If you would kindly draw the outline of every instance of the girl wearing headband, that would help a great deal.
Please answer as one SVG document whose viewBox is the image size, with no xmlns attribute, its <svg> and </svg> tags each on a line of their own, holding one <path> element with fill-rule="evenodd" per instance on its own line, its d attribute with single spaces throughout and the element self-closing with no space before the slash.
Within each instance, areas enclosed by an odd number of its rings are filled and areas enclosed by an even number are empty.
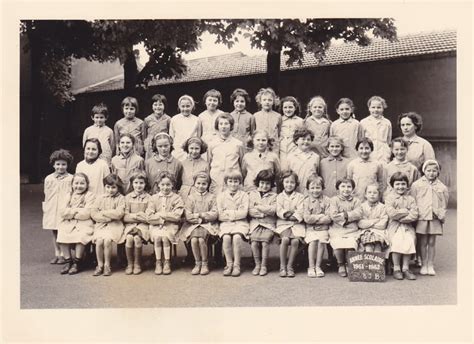
<svg viewBox="0 0 474 344">
<path fill-rule="evenodd" d="M 416 228 L 416 232 L 420 240 L 421 266 L 420 274 L 433 276 L 435 275 L 434 264 L 435 249 L 436 237 L 443 234 L 443 226 L 446 216 L 447 205 L 449 197 L 448 189 L 439 179 L 440 166 L 438 162 L 430 159 L 424 162 L 422 166 L 423 177 L 414 182 L 411 189 L 411 192 L 415 199 L 419 210 L 419 216 Z"/>
</svg>

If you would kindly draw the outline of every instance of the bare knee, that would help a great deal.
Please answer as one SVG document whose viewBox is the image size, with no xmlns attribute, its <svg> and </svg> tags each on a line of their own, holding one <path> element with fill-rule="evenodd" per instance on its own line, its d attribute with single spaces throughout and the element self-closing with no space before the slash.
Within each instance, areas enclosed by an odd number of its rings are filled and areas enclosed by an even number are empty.
<svg viewBox="0 0 474 344">
<path fill-rule="evenodd" d="M 134 239 L 133 235 L 129 234 L 126 237 L 126 247 L 133 247 L 134 241 Z"/>
<path fill-rule="evenodd" d="M 168 247 L 170 246 L 170 242 L 168 238 L 164 238 L 162 239 L 163 241 L 163 245 L 164 247 Z"/>
<path fill-rule="evenodd" d="M 282 244 L 286 246 L 289 245 L 290 241 L 290 238 L 286 237 L 283 237 L 281 243 Z"/>
<path fill-rule="evenodd" d="M 298 248 L 299 244 L 299 239 L 291 239 L 291 246 L 294 248 Z"/>
<path fill-rule="evenodd" d="M 141 247 L 142 245 L 142 241 L 141 237 L 139 237 L 138 235 L 134 237 L 134 243 L 136 247 Z"/>
</svg>

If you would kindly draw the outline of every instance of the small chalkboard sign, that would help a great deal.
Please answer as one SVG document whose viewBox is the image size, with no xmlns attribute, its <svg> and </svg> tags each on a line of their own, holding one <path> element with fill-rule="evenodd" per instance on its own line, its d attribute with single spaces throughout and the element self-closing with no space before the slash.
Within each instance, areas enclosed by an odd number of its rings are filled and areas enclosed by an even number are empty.
<svg viewBox="0 0 474 344">
<path fill-rule="evenodd" d="M 381 282 L 385 281 L 385 253 L 374 253 L 349 251 L 347 255 L 347 267 L 349 280 L 353 282 L 361 281 L 366 282 Z"/>
</svg>

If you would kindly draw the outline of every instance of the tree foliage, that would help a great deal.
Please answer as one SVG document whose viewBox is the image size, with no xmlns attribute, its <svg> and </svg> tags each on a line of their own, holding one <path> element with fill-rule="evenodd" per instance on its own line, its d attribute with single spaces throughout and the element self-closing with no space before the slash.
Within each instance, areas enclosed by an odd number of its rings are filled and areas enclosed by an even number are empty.
<svg viewBox="0 0 474 344">
<path fill-rule="evenodd" d="M 280 57 L 282 53 L 286 58 L 286 63 L 289 67 L 295 63 L 302 65 L 305 53 L 312 53 L 318 61 L 323 59 L 326 51 L 334 39 L 341 39 L 345 42 L 354 42 L 363 46 L 369 45 L 372 40 L 371 36 L 379 38 L 389 39 L 391 41 L 396 40 L 396 29 L 393 19 L 388 18 L 374 19 L 367 19 L 256 19 L 208 20 L 204 21 L 204 25 L 209 32 L 217 36 L 216 43 L 224 43 L 230 48 L 238 41 L 237 33 L 249 39 L 252 47 L 268 51 L 267 64 L 267 73 L 271 81 L 277 85 L 270 85 L 278 89 L 278 76 L 280 69 Z"/>
</svg>

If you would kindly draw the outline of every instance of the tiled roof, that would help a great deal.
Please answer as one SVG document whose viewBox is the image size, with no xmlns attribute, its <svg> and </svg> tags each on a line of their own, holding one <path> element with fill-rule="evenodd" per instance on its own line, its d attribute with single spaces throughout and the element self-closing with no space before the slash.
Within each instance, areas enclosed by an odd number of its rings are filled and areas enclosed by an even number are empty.
<svg viewBox="0 0 474 344">
<path fill-rule="evenodd" d="M 395 42 L 375 38 L 369 46 L 362 47 L 354 43 L 333 44 L 326 52 L 325 57 L 319 64 L 313 54 L 306 53 L 302 65 L 294 64 L 290 66 L 286 66 L 286 58 L 282 56 L 281 71 L 336 65 L 359 63 L 372 61 L 393 59 L 410 56 L 428 55 L 452 52 L 456 52 L 456 31 L 452 30 L 444 30 L 446 31 L 427 32 L 402 36 Z M 182 83 L 203 80 L 225 78 L 246 75 L 266 73 L 266 55 L 248 56 L 241 52 L 191 60 L 187 61 L 188 71 L 182 78 L 175 78 L 160 80 L 156 79 L 150 82 L 149 86 Z M 119 77 L 110 79 L 83 89 L 79 93 L 87 93 L 105 91 L 118 90 L 123 88 L 123 74 Z"/>
</svg>

